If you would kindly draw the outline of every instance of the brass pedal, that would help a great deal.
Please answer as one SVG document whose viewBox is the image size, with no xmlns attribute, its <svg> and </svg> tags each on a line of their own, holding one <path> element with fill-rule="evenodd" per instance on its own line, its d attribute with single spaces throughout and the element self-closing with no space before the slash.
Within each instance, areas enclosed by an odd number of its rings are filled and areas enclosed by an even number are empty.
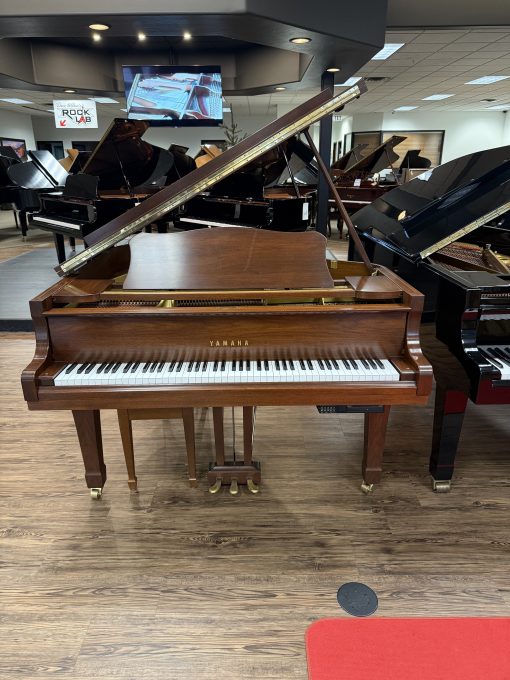
<svg viewBox="0 0 510 680">
<path fill-rule="evenodd" d="M 259 493 L 259 487 L 252 479 L 248 479 L 246 483 L 247 485 L 248 491 L 253 494 L 255 494 Z"/>
<path fill-rule="evenodd" d="M 221 478 L 217 478 L 214 484 L 209 487 L 209 493 L 214 494 L 218 493 L 220 490 L 222 485 L 222 481 Z"/>
<path fill-rule="evenodd" d="M 229 493 L 234 496 L 239 494 L 239 490 L 238 482 L 236 479 L 232 479 L 230 486 Z"/>
<path fill-rule="evenodd" d="M 364 481 L 363 481 L 361 485 L 361 489 L 363 493 L 368 494 L 372 492 L 374 484 L 369 484 Z"/>
</svg>

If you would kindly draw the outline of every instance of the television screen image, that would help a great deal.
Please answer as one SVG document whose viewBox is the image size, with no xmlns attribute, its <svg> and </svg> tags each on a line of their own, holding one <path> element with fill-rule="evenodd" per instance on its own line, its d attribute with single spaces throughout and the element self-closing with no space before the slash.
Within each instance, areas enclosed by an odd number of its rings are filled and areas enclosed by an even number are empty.
<svg viewBox="0 0 510 680">
<path fill-rule="evenodd" d="M 14 139 L 10 139 L 2 138 L 0 141 L 1 146 L 8 147 L 12 148 L 20 159 L 24 159 L 26 156 L 26 144 L 24 140 Z"/>
<path fill-rule="evenodd" d="M 123 71 L 127 104 L 128 119 L 147 120 L 157 125 L 184 126 L 209 126 L 221 124 L 223 119 L 221 76 L 220 66 L 124 66 Z"/>
</svg>

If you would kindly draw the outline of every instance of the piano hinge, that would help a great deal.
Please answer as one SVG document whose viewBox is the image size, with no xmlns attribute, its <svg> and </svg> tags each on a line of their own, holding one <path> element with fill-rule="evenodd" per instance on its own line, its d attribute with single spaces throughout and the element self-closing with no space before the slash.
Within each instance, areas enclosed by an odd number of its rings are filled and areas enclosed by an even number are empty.
<svg viewBox="0 0 510 680">
<path fill-rule="evenodd" d="M 157 307 L 164 308 L 173 308 L 175 305 L 175 301 L 172 299 L 162 299 L 157 305 Z"/>
</svg>

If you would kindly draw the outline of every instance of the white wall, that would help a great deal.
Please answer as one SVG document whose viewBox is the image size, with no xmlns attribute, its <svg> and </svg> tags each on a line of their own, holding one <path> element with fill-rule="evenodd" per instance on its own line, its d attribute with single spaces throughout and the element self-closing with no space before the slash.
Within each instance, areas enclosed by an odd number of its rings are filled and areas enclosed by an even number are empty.
<svg viewBox="0 0 510 680">
<path fill-rule="evenodd" d="M 11 137 L 15 139 L 24 139 L 28 149 L 35 149 L 35 142 L 32 124 L 32 120 L 30 115 L 7 110 L 0 110 L 0 137 Z"/>
<path fill-rule="evenodd" d="M 510 115 L 508 112 L 504 112 L 503 115 L 504 119 L 502 144 L 505 145 L 510 145 Z"/>
<path fill-rule="evenodd" d="M 223 141 L 225 137 L 222 128 L 212 127 L 188 128 L 154 127 L 146 132 L 143 139 L 152 144 L 166 148 L 172 143 L 188 146 L 190 155 L 194 155 L 198 152 L 201 139 L 219 140 Z M 112 118 L 99 118 L 98 123 L 99 127 L 95 129 L 76 130 L 64 130 L 55 128 L 53 117 L 37 117 L 33 116 L 33 123 L 35 139 L 39 141 L 63 141 L 65 149 L 71 147 L 72 140 L 81 141 L 98 141 L 111 122 Z M 272 121 L 272 116 L 254 116 L 248 117 L 236 116 L 236 122 L 243 132 L 251 134 Z M 225 115 L 225 123 L 229 124 L 230 120 L 229 115 Z"/>
</svg>

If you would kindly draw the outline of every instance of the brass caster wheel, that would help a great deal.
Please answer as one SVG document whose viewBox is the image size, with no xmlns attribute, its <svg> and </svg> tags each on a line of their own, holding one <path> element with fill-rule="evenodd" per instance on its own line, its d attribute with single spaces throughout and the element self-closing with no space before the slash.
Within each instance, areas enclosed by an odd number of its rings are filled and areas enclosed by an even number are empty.
<svg viewBox="0 0 510 680">
<path fill-rule="evenodd" d="M 239 488 L 238 483 L 236 479 L 232 479 L 230 486 L 229 493 L 234 496 L 238 495 L 239 491 Z"/>
<path fill-rule="evenodd" d="M 369 484 L 364 481 L 363 481 L 361 485 L 361 489 L 363 493 L 368 494 L 372 492 L 374 484 Z"/>
<path fill-rule="evenodd" d="M 221 478 L 217 478 L 219 479 L 216 479 L 215 483 L 209 487 L 209 493 L 214 494 L 218 493 L 220 490 L 222 485 L 222 481 Z"/>
<path fill-rule="evenodd" d="M 259 487 L 252 479 L 248 479 L 247 482 L 247 487 L 250 493 L 255 494 L 259 493 Z"/>
<path fill-rule="evenodd" d="M 441 493 L 448 493 L 451 489 L 451 480 L 438 480 L 432 479 L 432 488 L 434 492 Z"/>
<path fill-rule="evenodd" d="M 91 498 L 97 500 L 101 498 L 102 494 L 102 489 L 100 488 L 91 488 L 90 490 Z"/>
</svg>

